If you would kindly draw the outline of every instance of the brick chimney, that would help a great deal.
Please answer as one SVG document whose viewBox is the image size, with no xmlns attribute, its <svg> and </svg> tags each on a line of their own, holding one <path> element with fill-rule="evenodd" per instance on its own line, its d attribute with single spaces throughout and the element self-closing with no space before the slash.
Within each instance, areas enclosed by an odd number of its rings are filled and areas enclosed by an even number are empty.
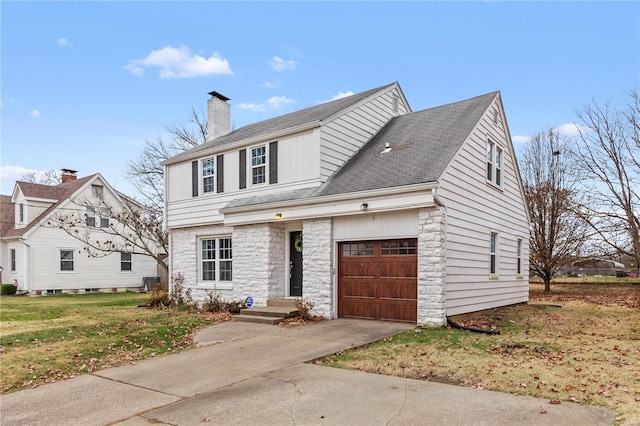
<svg viewBox="0 0 640 426">
<path fill-rule="evenodd" d="M 214 91 L 208 93 L 212 96 L 208 101 L 207 133 L 207 141 L 229 133 L 231 131 L 230 114 L 230 105 L 226 102 L 230 99 L 219 93 Z"/>
<path fill-rule="evenodd" d="M 62 174 L 61 175 L 61 183 L 63 184 L 77 179 L 77 172 L 76 170 L 66 169 L 61 169 Z"/>
</svg>

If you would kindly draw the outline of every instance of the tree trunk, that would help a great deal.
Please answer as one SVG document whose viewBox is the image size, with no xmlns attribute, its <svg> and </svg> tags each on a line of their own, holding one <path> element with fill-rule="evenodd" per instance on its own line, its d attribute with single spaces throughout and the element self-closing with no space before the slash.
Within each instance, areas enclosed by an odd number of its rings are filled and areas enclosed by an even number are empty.
<svg viewBox="0 0 640 426">
<path fill-rule="evenodd" d="M 545 294 L 550 293 L 551 279 L 549 278 L 544 278 L 544 292 Z"/>
</svg>

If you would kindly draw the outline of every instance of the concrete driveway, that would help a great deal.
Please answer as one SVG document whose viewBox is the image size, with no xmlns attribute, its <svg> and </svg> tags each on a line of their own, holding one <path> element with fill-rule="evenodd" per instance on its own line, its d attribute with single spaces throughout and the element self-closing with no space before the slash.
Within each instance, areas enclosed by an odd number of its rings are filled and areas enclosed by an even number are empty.
<svg viewBox="0 0 640 426">
<path fill-rule="evenodd" d="M 399 425 L 406 424 L 471 425 L 524 424 L 547 425 L 612 425 L 614 413 L 610 410 L 567 403 L 551 406 L 546 400 L 428 382 L 311 365 L 304 362 L 354 346 L 359 346 L 414 327 L 398 323 L 340 319 L 293 329 L 257 324 L 236 322 L 224 323 L 205 329 L 196 336 L 199 348 L 174 355 L 147 360 L 133 365 L 104 370 L 69 380 L 6 395 L 0 397 L 0 421 L 1 425 L 137 425 L 160 424 L 184 425 L 219 424 L 296 425 Z"/>
</svg>

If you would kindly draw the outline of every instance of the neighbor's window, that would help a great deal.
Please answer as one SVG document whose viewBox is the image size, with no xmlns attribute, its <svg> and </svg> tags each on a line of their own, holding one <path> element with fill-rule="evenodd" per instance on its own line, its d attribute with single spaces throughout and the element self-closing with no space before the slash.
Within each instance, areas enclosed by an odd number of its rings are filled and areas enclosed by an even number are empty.
<svg viewBox="0 0 640 426">
<path fill-rule="evenodd" d="M 232 242 L 230 237 L 222 238 L 209 238 L 200 240 L 201 254 L 200 256 L 202 273 L 201 278 L 203 282 L 228 281 L 232 281 Z"/>
<path fill-rule="evenodd" d="M 491 141 L 487 141 L 487 157 L 486 178 L 489 182 L 493 180 L 493 159 L 494 145 Z"/>
<path fill-rule="evenodd" d="M 266 146 L 262 146 L 251 149 L 251 168 L 252 184 L 256 185 L 257 184 L 266 183 Z"/>
<path fill-rule="evenodd" d="M 102 199 L 103 197 L 104 192 L 103 187 L 102 185 L 91 185 L 92 189 L 92 195 L 95 199 L 96 198 Z"/>
<path fill-rule="evenodd" d="M 397 96 L 395 96 L 393 97 L 392 106 L 393 112 L 397 113 L 399 109 L 399 100 Z"/>
<path fill-rule="evenodd" d="M 132 271 L 132 254 L 129 252 L 122 252 L 120 253 L 121 257 L 120 263 L 121 265 L 121 271 Z"/>
<path fill-rule="evenodd" d="M 96 226 L 95 213 L 93 209 L 87 207 L 86 210 L 86 225 L 90 227 L 94 227 Z"/>
<path fill-rule="evenodd" d="M 215 192 L 215 162 L 214 158 L 202 160 L 202 177 L 203 193 L 211 192 Z"/>
<path fill-rule="evenodd" d="M 522 257 L 521 259 L 522 253 L 522 239 L 518 239 L 517 242 L 517 275 L 521 275 L 522 273 Z"/>
<path fill-rule="evenodd" d="M 24 205 L 25 204 L 21 203 L 19 205 L 19 221 L 20 223 L 24 222 Z"/>
<path fill-rule="evenodd" d="M 107 208 L 98 208 L 97 212 L 92 208 L 86 207 L 86 225 L 90 227 L 94 227 L 109 228 L 109 217 Z"/>
<path fill-rule="evenodd" d="M 10 249 L 10 270 L 11 272 L 15 272 L 16 270 L 16 249 Z"/>
<path fill-rule="evenodd" d="M 499 186 L 501 185 L 501 178 L 502 156 L 502 150 L 499 148 L 496 149 L 495 166 L 495 184 Z"/>
<path fill-rule="evenodd" d="M 498 234 L 494 232 L 490 232 L 490 275 L 497 275 L 497 250 L 498 238 Z"/>
<path fill-rule="evenodd" d="M 74 250 L 60 250 L 60 271 L 74 271 Z"/>
</svg>

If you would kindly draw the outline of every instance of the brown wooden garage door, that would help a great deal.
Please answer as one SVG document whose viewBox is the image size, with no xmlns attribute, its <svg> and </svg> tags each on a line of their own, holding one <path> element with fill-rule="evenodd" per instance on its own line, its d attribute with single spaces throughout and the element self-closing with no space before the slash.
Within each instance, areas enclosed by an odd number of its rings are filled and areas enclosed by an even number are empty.
<svg viewBox="0 0 640 426">
<path fill-rule="evenodd" d="M 417 318 L 417 239 L 351 242 L 339 243 L 338 317 L 416 322 Z"/>
</svg>

